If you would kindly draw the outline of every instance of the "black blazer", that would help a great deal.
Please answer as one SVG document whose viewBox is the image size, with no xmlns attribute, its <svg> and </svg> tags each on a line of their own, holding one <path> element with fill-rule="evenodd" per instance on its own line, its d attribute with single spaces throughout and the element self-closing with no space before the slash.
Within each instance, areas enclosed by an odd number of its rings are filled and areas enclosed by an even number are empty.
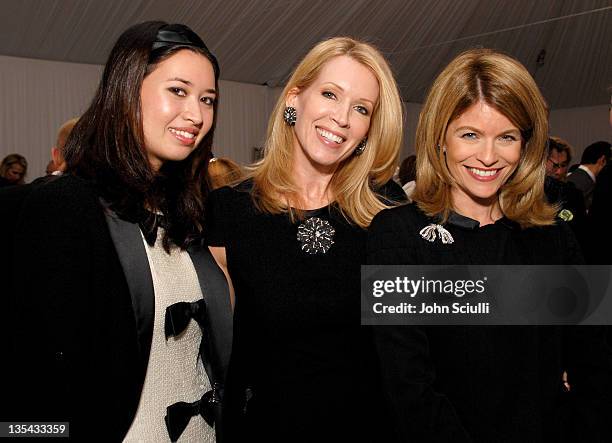
<svg viewBox="0 0 612 443">
<path fill-rule="evenodd" d="M 13 327 L 14 354 L 12 360 L 14 386 L 11 419 L 27 421 L 70 421 L 70 436 L 81 440 L 95 436 L 99 441 L 121 441 L 126 434 L 135 416 L 146 372 L 151 344 L 154 309 L 153 287 L 146 253 L 138 226 L 120 219 L 105 208 L 89 183 L 73 176 L 64 176 L 33 189 L 21 204 L 15 229 L 13 260 L 13 287 L 15 323 Z M 207 307 L 215 365 L 206 368 L 211 382 L 223 384 L 231 348 L 232 324 L 227 281 L 206 247 L 195 246 L 189 249 Z"/>
<path fill-rule="evenodd" d="M 581 191 L 583 195 L 585 204 L 586 210 L 589 211 L 592 203 L 593 195 L 593 191 L 595 187 L 595 183 L 588 173 L 581 169 L 577 169 L 568 176 L 567 180 L 575 185 L 577 189 Z"/>
</svg>

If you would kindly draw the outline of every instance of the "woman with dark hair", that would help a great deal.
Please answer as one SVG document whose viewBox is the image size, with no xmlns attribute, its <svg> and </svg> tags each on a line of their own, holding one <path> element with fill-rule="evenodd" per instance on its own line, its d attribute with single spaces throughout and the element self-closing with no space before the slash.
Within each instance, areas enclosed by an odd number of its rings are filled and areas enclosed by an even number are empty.
<svg viewBox="0 0 612 443">
<path fill-rule="evenodd" d="M 520 63 L 509 56 L 487 49 L 473 49 L 458 56 L 444 69 L 432 86 L 420 115 L 416 138 L 417 174 L 414 204 L 382 211 L 373 219 L 368 236 L 368 263 L 374 265 L 486 265 L 580 264 L 584 261 L 571 231 L 563 222 L 555 222 L 556 208 L 546 202 L 544 194 L 545 163 L 548 132 L 548 108 L 534 80 Z M 378 326 L 375 335 L 388 404 L 398 442 L 558 442 L 567 436 L 569 441 L 610 441 L 606 423 L 611 414 L 612 358 L 600 328 L 575 327 Z M 570 420 L 564 421 L 560 413 L 564 399 L 575 408 Z"/>
<path fill-rule="evenodd" d="M 231 313 L 227 281 L 200 240 L 203 233 L 203 205 L 208 192 L 206 177 L 217 111 L 219 68 L 215 57 L 195 33 L 183 25 L 148 21 L 126 29 L 112 49 L 94 100 L 72 131 L 66 147 L 67 173 L 34 189 L 23 205 L 16 234 L 14 289 L 16 309 L 15 345 L 20 379 L 16 419 L 31 421 L 70 421 L 70 437 L 103 441 L 215 441 L 215 428 L 220 428 L 220 400 L 231 343 Z"/>
</svg>

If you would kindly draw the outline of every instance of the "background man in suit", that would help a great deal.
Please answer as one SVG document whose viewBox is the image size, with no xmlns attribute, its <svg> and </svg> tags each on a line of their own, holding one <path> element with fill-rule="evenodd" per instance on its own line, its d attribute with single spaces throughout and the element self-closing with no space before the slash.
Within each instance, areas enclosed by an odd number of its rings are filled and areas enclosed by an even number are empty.
<svg viewBox="0 0 612 443">
<path fill-rule="evenodd" d="M 599 141 L 588 146 L 584 151 L 582 156 L 581 163 L 577 170 L 568 176 L 568 181 L 574 184 L 582 193 L 584 197 L 585 205 L 587 213 L 591 207 L 596 178 L 606 165 L 610 155 L 610 143 L 603 141 Z"/>
<path fill-rule="evenodd" d="M 545 194 L 549 202 L 558 205 L 560 209 L 557 215 L 559 218 L 565 221 L 570 225 L 583 248 L 585 248 L 585 232 L 586 212 L 583 194 L 573 183 L 566 181 L 568 168 L 572 158 L 572 148 L 567 142 L 557 137 L 550 137 L 548 141 L 548 156 L 546 164 Z"/>
</svg>

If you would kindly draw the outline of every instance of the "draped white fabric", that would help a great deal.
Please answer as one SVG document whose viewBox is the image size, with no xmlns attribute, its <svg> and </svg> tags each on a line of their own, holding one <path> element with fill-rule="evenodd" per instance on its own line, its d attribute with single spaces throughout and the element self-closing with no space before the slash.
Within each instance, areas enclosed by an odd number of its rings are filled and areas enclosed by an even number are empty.
<svg viewBox="0 0 612 443">
<path fill-rule="evenodd" d="M 265 140 L 265 133 L 270 109 L 268 99 L 270 92 L 268 87 L 227 81 L 221 81 L 219 86 L 220 92 L 220 101 L 219 112 L 213 147 L 213 151 L 216 156 L 226 156 L 242 164 L 250 163 L 253 159 L 253 148 L 262 146 Z"/>
<path fill-rule="evenodd" d="M 535 77 L 553 109 L 600 105 L 608 103 L 606 89 L 612 82 L 612 38 L 612 4 L 610 0 L 339 0 L 70 0 L 0 0 L 0 30 L 0 54 L 50 60 L 103 64 L 115 40 L 128 26 L 147 20 L 162 20 L 173 23 L 185 23 L 196 31 L 219 58 L 223 79 L 259 85 L 281 86 L 297 61 L 318 41 L 333 36 L 348 35 L 367 40 L 379 47 L 391 62 L 406 102 L 421 103 L 433 78 L 458 52 L 477 46 L 495 48 L 506 52 L 520 60 Z"/>
</svg>

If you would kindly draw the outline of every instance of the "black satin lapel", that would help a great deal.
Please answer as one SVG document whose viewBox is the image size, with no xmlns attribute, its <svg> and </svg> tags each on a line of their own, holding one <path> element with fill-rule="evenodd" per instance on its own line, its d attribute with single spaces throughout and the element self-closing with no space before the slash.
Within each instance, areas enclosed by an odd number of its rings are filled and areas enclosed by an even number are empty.
<svg viewBox="0 0 612 443">
<path fill-rule="evenodd" d="M 187 248 L 196 271 L 204 299 L 206 303 L 212 350 L 212 355 L 215 361 L 210 362 L 214 373 L 209 375 L 211 382 L 224 383 L 231 352 L 232 342 L 233 326 L 228 284 L 224 274 L 215 261 L 207 247 L 197 246 Z"/>
<path fill-rule="evenodd" d="M 152 339 L 154 315 L 154 292 L 152 278 L 148 260 L 141 235 L 140 229 L 137 224 L 130 223 L 119 218 L 109 210 L 105 210 L 106 220 L 127 282 L 131 297 L 133 309 L 135 314 L 142 369 L 146 374 Z"/>
</svg>

